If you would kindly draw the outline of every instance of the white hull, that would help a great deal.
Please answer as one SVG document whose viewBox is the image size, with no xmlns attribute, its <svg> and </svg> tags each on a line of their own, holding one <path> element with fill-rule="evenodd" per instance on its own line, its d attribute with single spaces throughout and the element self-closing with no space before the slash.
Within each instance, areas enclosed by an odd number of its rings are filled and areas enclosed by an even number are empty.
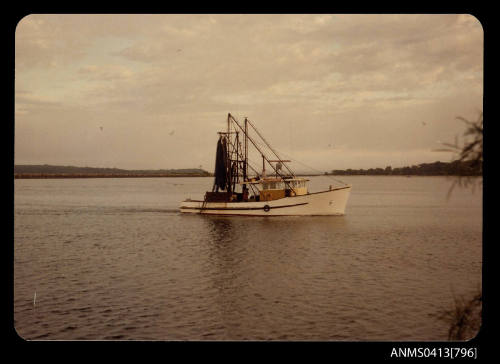
<svg viewBox="0 0 500 364">
<path fill-rule="evenodd" d="M 351 190 L 351 186 L 347 186 L 325 191 L 268 201 L 250 202 L 208 202 L 188 200 L 182 202 L 179 210 L 183 213 L 226 215 L 265 216 L 301 216 L 324 215 L 344 215 L 347 202 Z"/>
</svg>

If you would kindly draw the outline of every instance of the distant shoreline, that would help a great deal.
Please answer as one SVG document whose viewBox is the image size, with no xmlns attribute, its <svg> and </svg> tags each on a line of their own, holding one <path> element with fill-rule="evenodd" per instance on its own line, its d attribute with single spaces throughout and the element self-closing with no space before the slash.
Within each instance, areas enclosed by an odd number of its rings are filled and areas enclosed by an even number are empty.
<svg viewBox="0 0 500 364">
<path fill-rule="evenodd" d="M 44 179 L 85 178 L 143 178 L 166 177 L 211 177 L 210 175 L 202 174 L 98 174 L 58 174 L 36 173 L 14 173 L 14 179 Z"/>
<path fill-rule="evenodd" d="M 473 161 L 457 161 L 459 160 L 451 162 L 442 162 L 438 161 L 433 163 L 424 163 L 417 165 L 403 167 L 393 168 L 390 165 L 385 168 L 355 169 L 337 170 L 333 170 L 329 173 L 325 172 L 325 175 L 368 175 L 405 176 L 482 176 L 482 165 L 475 165 Z"/>
<path fill-rule="evenodd" d="M 144 175 L 136 174 L 15 174 L 13 179 L 61 179 L 96 178 L 161 178 L 192 177 L 196 178 L 201 177 L 213 177 L 213 175 L 199 174 L 142 174 Z M 301 174 L 297 177 L 308 177 L 331 176 L 339 177 L 342 176 L 373 176 L 396 177 L 449 177 L 460 176 L 458 175 L 449 175 L 437 174 L 419 175 L 403 174 L 395 175 L 363 174 L 333 174 L 335 175 L 329 174 L 328 175 L 322 174 Z M 478 175 L 472 175 L 468 177 L 481 177 Z"/>
<path fill-rule="evenodd" d="M 40 165 L 14 165 L 14 179 L 42 179 L 65 178 L 141 178 L 164 177 L 208 177 L 214 174 L 199 168 L 177 169 L 143 170 L 129 170 L 114 168 L 81 167 L 73 166 Z"/>
<path fill-rule="evenodd" d="M 142 178 L 175 177 L 212 177 L 215 175 L 200 168 L 180 169 L 140 170 L 128 170 L 113 168 L 103 168 L 47 165 L 14 165 L 14 179 L 46 179 L 79 178 Z M 354 176 L 358 175 L 373 176 L 482 176 L 482 171 L 481 166 L 474 165 L 469 162 L 464 162 L 456 161 L 447 163 L 438 161 L 433 163 L 425 163 L 411 166 L 396 168 L 389 166 L 383 168 L 333 170 L 322 174 L 316 173 L 297 173 L 296 176 L 306 177 L 319 176 Z"/>
</svg>

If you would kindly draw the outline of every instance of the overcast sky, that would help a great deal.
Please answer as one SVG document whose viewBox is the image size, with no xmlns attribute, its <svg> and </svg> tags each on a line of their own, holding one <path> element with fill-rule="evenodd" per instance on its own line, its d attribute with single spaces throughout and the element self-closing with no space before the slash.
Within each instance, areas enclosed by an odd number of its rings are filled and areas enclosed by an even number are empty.
<svg viewBox="0 0 500 364">
<path fill-rule="evenodd" d="M 284 157 L 290 157 L 322 171 L 347 168 L 398 167 L 439 160 L 450 161 L 453 155 L 433 151 L 463 133 L 464 125 L 456 116 L 475 120 L 483 107 L 483 31 L 478 19 L 469 15 L 319 15 L 30 15 L 21 20 L 16 28 L 15 60 L 15 164 L 49 164 L 136 169 L 187 168 L 200 167 L 213 171 L 218 130 L 224 130 L 228 111 L 241 121 L 247 116 Z M 295 171 L 308 171 L 300 164 L 291 164 Z"/>
</svg>

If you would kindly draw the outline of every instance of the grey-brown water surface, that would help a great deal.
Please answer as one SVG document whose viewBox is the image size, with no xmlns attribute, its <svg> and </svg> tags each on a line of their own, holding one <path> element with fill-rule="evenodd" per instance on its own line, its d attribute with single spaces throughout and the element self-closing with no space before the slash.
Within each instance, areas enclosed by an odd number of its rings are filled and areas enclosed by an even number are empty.
<svg viewBox="0 0 500 364">
<path fill-rule="evenodd" d="M 14 321 L 16 332 L 25 339 L 257 340 L 446 340 L 448 326 L 435 317 L 441 310 L 453 307 L 453 297 L 474 293 L 481 285 L 482 249 L 482 192 L 456 188 L 448 201 L 445 197 L 453 180 L 442 177 L 395 177 L 344 176 L 342 180 L 354 186 L 344 217 L 223 217 L 179 214 L 177 209 L 179 202 L 187 197 L 200 198 L 212 186 L 212 178 L 155 178 L 15 180 L 14 243 Z M 331 178 L 311 177 L 310 191 L 319 191 L 332 183 Z"/>
</svg>

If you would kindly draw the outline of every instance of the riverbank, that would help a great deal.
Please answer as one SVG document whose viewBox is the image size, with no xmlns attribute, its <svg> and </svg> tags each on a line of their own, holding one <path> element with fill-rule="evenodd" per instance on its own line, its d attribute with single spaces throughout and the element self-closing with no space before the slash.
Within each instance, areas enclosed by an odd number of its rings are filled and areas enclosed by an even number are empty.
<svg viewBox="0 0 500 364">
<path fill-rule="evenodd" d="M 179 177 L 210 177 L 212 174 L 199 174 L 179 173 L 177 174 L 173 173 L 159 174 L 161 173 L 141 174 L 105 174 L 99 173 L 77 174 L 68 174 L 64 173 L 60 174 L 54 173 L 15 173 L 14 176 L 15 179 L 37 179 L 70 178 L 136 178 Z"/>
<path fill-rule="evenodd" d="M 38 165 L 14 165 L 14 179 L 37 179 L 60 178 L 138 178 L 161 177 L 208 177 L 214 175 L 202 169 L 198 168 L 177 169 L 141 170 L 129 170 L 114 168 L 81 167 L 73 166 Z"/>
</svg>

